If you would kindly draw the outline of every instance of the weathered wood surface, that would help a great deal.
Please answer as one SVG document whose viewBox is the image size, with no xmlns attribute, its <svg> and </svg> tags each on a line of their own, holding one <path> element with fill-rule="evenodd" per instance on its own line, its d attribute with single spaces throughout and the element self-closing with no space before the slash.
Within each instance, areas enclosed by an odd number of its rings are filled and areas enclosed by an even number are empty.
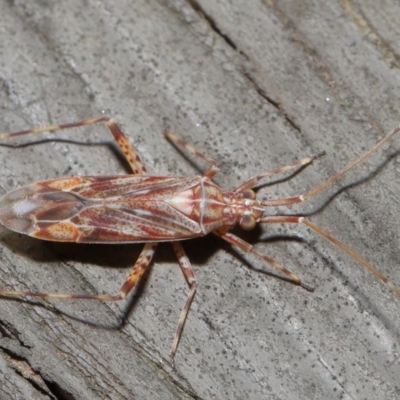
<svg viewBox="0 0 400 400">
<path fill-rule="evenodd" d="M 163 118 L 168 117 L 175 132 L 221 163 L 221 171 L 215 180 L 228 189 L 255 174 L 324 150 L 329 154 L 289 182 L 265 189 L 265 197 L 289 196 L 305 192 L 354 159 L 400 122 L 399 23 L 400 5 L 395 1 L 233 1 L 125 1 L 11 2 L 2 0 L 0 16 L 0 130 L 7 131 L 96 117 L 103 112 L 117 120 L 143 156 L 149 168 L 159 174 L 193 174 L 197 171 L 162 138 Z M 272 269 L 252 257 L 242 256 L 214 237 L 185 243 L 195 269 L 199 287 L 176 358 L 177 371 L 169 365 L 170 345 L 187 288 L 169 245 L 161 246 L 150 274 L 135 296 L 122 329 L 114 329 L 128 305 L 94 302 L 50 302 L 57 311 L 17 301 L 0 301 L 0 399 L 167 399 L 180 398 L 223 399 L 323 399 L 400 398 L 399 363 L 394 361 L 400 350 L 400 303 L 381 283 L 340 251 L 300 226 L 269 226 L 245 237 L 316 287 L 314 294 L 265 274 Z M 315 199 L 292 210 L 310 215 L 313 221 L 356 250 L 400 285 L 399 214 L 400 183 L 398 159 L 399 137 L 361 167 Z M 117 293 L 141 246 L 68 246 L 46 243 L 21 236 L 0 228 L 0 286 L 44 291 Z M 112 140 L 104 127 L 61 133 L 64 140 L 16 148 L 0 147 L 1 192 L 39 180 L 65 175 L 125 173 L 128 169 L 106 144 Z M 45 136 L 12 141 L 18 143 L 41 141 Z M 84 146 L 86 142 L 104 145 Z"/>
</svg>

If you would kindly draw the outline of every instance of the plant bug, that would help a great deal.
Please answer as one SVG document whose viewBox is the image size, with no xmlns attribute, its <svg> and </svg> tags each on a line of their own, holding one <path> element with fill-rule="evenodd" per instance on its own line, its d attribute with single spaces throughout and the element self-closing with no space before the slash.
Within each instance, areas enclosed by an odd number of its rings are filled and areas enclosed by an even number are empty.
<svg viewBox="0 0 400 400">
<path fill-rule="evenodd" d="M 259 200 L 253 188 L 263 179 L 286 173 L 309 165 L 323 154 L 305 158 L 274 170 L 257 175 L 231 191 L 225 191 L 211 181 L 219 170 L 216 161 L 199 152 L 189 144 L 167 131 L 165 135 L 172 143 L 186 150 L 193 155 L 210 163 L 211 167 L 202 176 L 188 177 L 150 176 L 140 157 L 116 123 L 106 117 L 59 125 L 53 125 L 12 133 L 0 134 L 0 140 L 47 131 L 55 131 L 105 122 L 132 169 L 133 175 L 68 177 L 38 182 L 6 194 L 0 200 L 0 223 L 13 231 L 44 240 L 83 243 L 144 243 L 143 250 L 117 295 L 95 294 L 66 294 L 0 290 L 0 296 L 11 297 L 33 297 L 71 299 L 89 299 L 115 301 L 125 298 L 141 278 L 150 264 L 159 241 L 171 242 L 182 272 L 189 286 L 188 296 L 180 315 L 171 350 L 171 357 L 174 358 L 190 306 L 195 294 L 197 285 L 190 262 L 180 242 L 212 233 L 246 252 L 251 253 L 270 264 L 294 283 L 312 291 L 299 277 L 231 232 L 232 228 L 237 225 L 246 230 L 252 229 L 259 223 L 286 223 L 303 224 L 333 243 L 375 275 L 400 299 L 400 291 L 391 281 L 354 251 L 302 216 L 274 215 L 265 215 L 267 207 L 288 206 L 308 200 L 340 178 L 363 161 L 400 131 L 400 127 L 396 128 L 348 166 L 306 194 L 283 199 Z"/>
</svg>

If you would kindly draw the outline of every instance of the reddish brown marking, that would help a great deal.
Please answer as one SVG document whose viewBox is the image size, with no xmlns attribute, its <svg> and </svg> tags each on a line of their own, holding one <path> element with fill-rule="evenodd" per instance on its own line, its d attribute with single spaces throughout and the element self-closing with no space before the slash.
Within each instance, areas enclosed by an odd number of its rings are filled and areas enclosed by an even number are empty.
<svg viewBox="0 0 400 400">
<path fill-rule="evenodd" d="M 235 246 L 262 259 L 287 276 L 295 283 L 311 290 L 300 278 L 271 258 L 259 252 L 251 245 L 229 231 L 238 224 L 245 229 L 250 229 L 257 223 L 302 223 L 337 246 L 375 275 L 400 298 L 400 291 L 391 281 L 355 252 L 323 230 L 301 216 L 264 216 L 267 207 L 300 203 L 314 196 L 360 163 L 400 131 L 400 127 L 396 128 L 370 149 L 341 171 L 306 194 L 283 199 L 258 200 L 253 188 L 259 183 L 261 179 L 285 173 L 290 170 L 309 165 L 320 156 L 308 157 L 277 169 L 257 175 L 231 191 L 224 191 L 211 181 L 218 171 L 217 162 L 199 152 L 188 143 L 169 132 L 164 133 L 167 138 L 193 155 L 209 162 L 212 167 L 200 177 L 188 178 L 184 177 L 144 176 L 147 171 L 139 155 L 115 122 L 107 117 L 72 123 L 42 127 L 13 133 L 0 134 L 0 140 L 17 136 L 90 125 L 105 122 L 136 176 L 82 177 L 66 178 L 37 183 L 7 194 L 0 199 L 0 222 L 15 231 L 48 240 L 90 242 L 145 242 L 143 249 L 118 295 L 38 293 L 0 290 L 0 296 L 68 298 L 106 300 L 120 300 L 128 294 L 140 279 L 150 265 L 157 243 L 152 241 L 171 241 L 181 269 L 189 286 L 189 292 L 180 316 L 170 355 L 175 355 L 184 324 L 197 286 L 190 262 L 178 240 L 203 236 L 211 232 Z"/>
<path fill-rule="evenodd" d="M 50 187 L 51 188 L 65 191 L 74 188 L 82 183 L 82 178 L 78 177 L 72 177 L 70 178 L 61 179 L 57 179 L 50 181 L 46 181 L 46 186 Z"/>
<path fill-rule="evenodd" d="M 61 223 L 54 224 L 46 228 L 43 228 L 37 231 L 32 233 L 31 236 L 40 239 L 52 241 L 58 241 L 63 242 L 67 241 L 72 242 L 77 242 L 81 233 L 79 229 L 73 224 L 69 222 L 59 222 Z"/>
</svg>

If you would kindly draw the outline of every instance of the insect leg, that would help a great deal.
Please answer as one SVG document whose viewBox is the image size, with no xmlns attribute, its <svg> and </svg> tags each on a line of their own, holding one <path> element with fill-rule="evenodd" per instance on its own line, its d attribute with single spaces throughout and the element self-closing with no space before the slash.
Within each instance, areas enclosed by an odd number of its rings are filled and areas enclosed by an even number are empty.
<svg viewBox="0 0 400 400">
<path fill-rule="evenodd" d="M 233 191 L 233 193 L 240 193 L 255 186 L 262 178 L 269 177 L 280 174 L 282 174 L 292 169 L 298 168 L 302 166 L 310 164 L 316 159 L 326 154 L 324 152 L 320 153 L 320 154 L 302 159 L 297 161 L 293 163 L 282 167 L 275 170 L 264 173 L 252 178 L 248 181 L 242 184 Z M 177 146 L 183 148 L 189 152 L 193 155 L 202 159 L 213 165 L 204 175 L 211 178 L 218 172 L 218 163 L 213 159 L 196 150 L 193 146 L 182 139 L 177 137 L 168 130 L 165 132 L 165 136 L 173 143 Z"/>
<path fill-rule="evenodd" d="M 111 119 L 107 117 L 100 117 L 100 118 L 65 124 L 55 125 L 51 125 L 18 132 L 0 134 L 0 140 L 20 136 L 50 131 L 54 131 L 91 125 L 103 122 L 106 123 L 109 129 L 126 158 L 132 169 L 133 174 L 140 175 L 146 174 L 147 171 L 137 151 L 132 147 L 124 134 L 115 122 Z M 119 295 L 82 295 L 66 294 L 12 291 L 8 291 L 4 290 L 0 291 L 0 296 L 26 297 L 59 298 L 87 299 L 106 300 L 121 300 L 129 293 L 141 277 L 150 263 L 156 249 L 157 243 L 146 243 L 130 274 L 121 289 Z"/>
<path fill-rule="evenodd" d="M 202 159 L 208 162 L 212 165 L 210 169 L 205 172 L 204 175 L 211 179 L 211 178 L 215 176 L 219 169 L 217 161 L 209 157 L 198 151 L 191 145 L 182 139 L 179 138 L 167 130 L 164 134 L 172 143 L 179 147 L 183 148 L 193 155 Z"/>
<path fill-rule="evenodd" d="M 353 162 L 333 176 L 309 192 L 303 196 L 305 201 L 306 200 L 314 196 L 318 193 L 326 188 L 339 179 L 350 170 L 354 168 L 370 156 L 374 152 L 398 133 L 400 132 L 400 126 L 392 131 L 383 138 L 371 148 L 364 153 L 360 156 Z"/>
<path fill-rule="evenodd" d="M 349 171 L 354 168 L 370 156 L 374 152 L 398 133 L 400 132 L 400 125 L 388 134 L 371 148 L 361 155 L 356 160 L 324 182 L 319 185 L 304 195 L 300 195 L 285 199 L 270 200 L 266 200 L 262 201 L 262 205 L 267 206 L 276 206 L 289 205 L 302 202 L 313 197 L 339 179 Z"/>
<path fill-rule="evenodd" d="M 158 243 L 146 243 L 143 248 L 140 254 L 138 259 L 132 269 L 128 277 L 124 283 L 120 290 L 120 294 L 121 298 L 125 298 L 138 282 L 145 272 L 150 264 L 155 252 Z"/>
<path fill-rule="evenodd" d="M 308 285 L 302 282 L 302 279 L 284 267 L 273 259 L 264 254 L 261 253 L 256 250 L 253 245 L 250 244 L 230 232 L 217 231 L 213 231 L 214 234 L 220 237 L 231 244 L 238 247 L 246 252 L 251 253 L 262 259 L 270 264 L 275 268 L 284 274 L 289 277 L 290 281 L 304 288 L 309 291 L 313 291 L 314 289 Z"/>
<path fill-rule="evenodd" d="M 146 243 L 138 259 L 132 269 L 127 279 L 121 288 L 119 295 L 79 294 L 46 293 L 25 291 L 14 291 L 0 290 L 0 296 L 13 297 L 34 297 L 47 298 L 70 299 L 102 300 L 109 301 L 116 301 L 121 300 L 127 296 L 128 294 L 140 279 L 148 267 L 153 257 L 157 244 L 158 243 Z"/>
<path fill-rule="evenodd" d="M 268 171 L 256 176 L 245 182 L 233 190 L 232 193 L 236 195 L 254 187 L 254 186 L 258 184 L 261 179 L 283 174 L 293 169 L 309 166 L 314 160 L 323 156 L 327 153 L 323 152 L 322 153 L 296 161 L 290 164 L 281 167 L 272 171 Z"/>
<path fill-rule="evenodd" d="M 192 302 L 196 291 L 197 285 L 190 261 L 185 252 L 180 242 L 171 242 L 172 246 L 175 252 L 178 259 L 181 270 L 189 286 L 189 293 L 187 299 L 183 308 L 181 312 L 171 348 L 171 358 L 174 359 L 177 349 L 182 333 L 185 322 Z"/>
<path fill-rule="evenodd" d="M 124 134 L 115 122 L 111 119 L 107 117 L 100 117 L 98 118 L 64 124 L 45 126 L 17 132 L 0 134 L 0 140 L 20 136 L 50 131 L 55 131 L 80 127 L 87 126 L 99 123 L 106 123 L 127 161 L 131 167 L 134 174 L 146 174 L 147 170 L 142 161 L 137 151 L 133 148 Z"/>
<path fill-rule="evenodd" d="M 314 231 L 337 246 L 355 260 L 361 264 L 378 278 L 393 292 L 400 298 L 400 290 L 384 275 L 358 254 L 347 246 L 335 238 L 327 232 L 315 225 L 303 217 L 287 216 L 271 216 L 269 217 L 265 217 L 260 220 L 260 223 L 292 223 L 303 224 L 307 226 Z"/>
</svg>

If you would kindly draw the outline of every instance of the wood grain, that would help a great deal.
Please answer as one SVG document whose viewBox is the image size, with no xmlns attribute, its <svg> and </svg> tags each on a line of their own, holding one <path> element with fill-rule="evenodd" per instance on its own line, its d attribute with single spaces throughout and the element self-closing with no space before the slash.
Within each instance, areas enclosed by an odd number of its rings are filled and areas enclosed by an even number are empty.
<svg viewBox="0 0 400 400">
<path fill-rule="evenodd" d="M 11 2 L 0 0 L 0 131 L 14 131 L 51 123 L 65 123 L 105 115 L 117 119 L 154 174 L 198 174 L 194 167 L 161 137 L 165 116 L 176 133 L 222 164 L 215 182 L 229 189 L 258 173 L 325 150 L 329 154 L 289 182 L 266 187 L 263 192 L 268 199 L 305 193 L 340 169 L 400 123 L 399 2 L 342 0 L 331 2 L 289 0 L 239 1 L 124 1 L 104 2 L 91 0 Z M 391 364 L 400 351 L 400 303 L 388 290 L 358 264 L 301 226 L 266 227 L 244 237 L 317 288 L 313 294 L 268 275 L 272 268 L 235 251 L 214 237 L 185 243 L 199 286 L 176 358 L 176 372 L 169 363 L 169 349 L 187 288 L 169 245 L 161 246 L 151 271 L 129 304 L 53 301 L 42 306 L 18 301 L 0 301 L 0 391 L 2 399 L 244 399 L 323 399 L 400 398 L 398 361 Z M 398 160 L 399 137 L 363 165 L 309 203 L 289 210 L 303 214 L 357 251 L 400 286 L 399 213 L 400 184 Z M 0 285 L 9 288 L 66 292 L 117 292 L 140 251 L 140 246 L 66 246 L 29 239 L 0 228 Z M 38 180 L 75 175 L 127 173 L 126 165 L 116 156 L 106 129 L 99 127 L 61 133 L 57 142 L 40 142 L 51 134 L 28 140 L 34 144 L 15 148 L 0 146 L 0 180 L 2 193 Z M 117 330 L 122 315 L 126 322 Z"/>
</svg>

